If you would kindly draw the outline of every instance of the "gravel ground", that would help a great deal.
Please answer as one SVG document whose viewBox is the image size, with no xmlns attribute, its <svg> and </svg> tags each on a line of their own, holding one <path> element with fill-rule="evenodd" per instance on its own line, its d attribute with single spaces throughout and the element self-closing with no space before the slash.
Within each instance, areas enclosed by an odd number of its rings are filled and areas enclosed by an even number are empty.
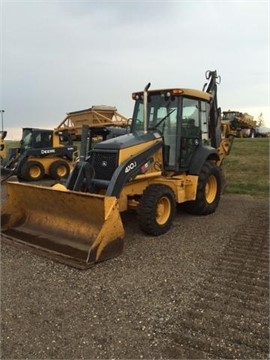
<svg viewBox="0 0 270 360">
<path fill-rule="evenodd" d="M 173 228 L 166 234 L 157 238 L 146 236 L 139 230 L 133 214 L 124 214 L 123 219 L 126 232 L 124 254 L 85 271 L 78 270 L 36 255 L 26 250 L 19 250 L 4 243 L 1 247 L 1 298 L 2 332 L 1 359 L 8 359 L 211 359 L 223 358 L 241 359 L 267 359 L 269 351 L 268 314 L 269 305 L 268 272 L 268 201 L 245 196 L 223 195 L 217 212 L 207 217 L 197 217 L 186 214 L 179 209 Z"/>
</svg>

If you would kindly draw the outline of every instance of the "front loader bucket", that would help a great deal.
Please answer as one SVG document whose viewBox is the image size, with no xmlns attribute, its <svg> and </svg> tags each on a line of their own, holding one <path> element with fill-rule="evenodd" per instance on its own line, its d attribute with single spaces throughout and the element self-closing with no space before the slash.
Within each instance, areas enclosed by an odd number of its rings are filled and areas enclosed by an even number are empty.
<svg viewBox="0 0 270 360">
<path fill-rule="evenodd" d="M 87 268 L 97 262 L 117 256 L 122 252 L 124 232 L 116 198 L 79 192 L 15 182 L 7 182 L 7 201 L 3 204 L 1 217 L 2 225 L 2 236 L 4 240 L 19 245 L 26 245 L 45 255 L 78 268 Z"/>
</svg>

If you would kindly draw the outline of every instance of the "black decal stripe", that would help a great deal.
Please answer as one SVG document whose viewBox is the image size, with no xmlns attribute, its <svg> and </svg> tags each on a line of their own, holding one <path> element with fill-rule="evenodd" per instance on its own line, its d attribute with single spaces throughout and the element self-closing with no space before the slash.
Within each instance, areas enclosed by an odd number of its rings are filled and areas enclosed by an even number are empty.
<svg viewBox="0 0 270 360">
<path fill-rule="evenodd" d="M 131 178 L 140 173 L 140 169 L 142 165 L 146 163 L 149 159 L 155 153 L 162 147 L 163 143 L 161 141 L 156 143 L 152 146 L 146 150 L 130 158 L 121 164 L 115 171 L 113 175 L 109 185 L 106 192 L 106 196 L 112 196 L 119 197 L 120 194 L 125 183 Z M 135 168 L 126 173 L 125 170 L 127 166 L 136 161 L 137 165 Z"/>
</svg>

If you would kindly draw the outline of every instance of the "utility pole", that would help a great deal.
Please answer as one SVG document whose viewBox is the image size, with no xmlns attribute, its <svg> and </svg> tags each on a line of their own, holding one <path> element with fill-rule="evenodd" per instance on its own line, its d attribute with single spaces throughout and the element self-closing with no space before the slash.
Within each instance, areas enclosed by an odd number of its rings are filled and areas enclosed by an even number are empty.
<svg viewBox="0 0 270 360">
<path fill-rule="evenodd" d="M 0 110 L 1 114 L 1 120 L 2 132 L 4 129 L 4 123 L 3 118 L 3 114 L 5 111 L 4 110 Z"/>
</svg>

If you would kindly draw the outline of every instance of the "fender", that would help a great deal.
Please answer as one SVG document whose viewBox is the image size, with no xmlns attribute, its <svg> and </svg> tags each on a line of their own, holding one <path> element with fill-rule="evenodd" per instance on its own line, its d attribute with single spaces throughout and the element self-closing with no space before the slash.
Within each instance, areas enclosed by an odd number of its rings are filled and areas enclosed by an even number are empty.
<svg viewBox="0 0 270 360">
<path fill-rule="evenodd" d="M 192 158 L 190 167 L 189 172 L 190 175 L 199 175 L 201 171 L 201 169 L 206 160 L 213 160 L 218 161 L 219 157 L 218 153 L 216 149 L 209 146 L 199 146 L 196 150 Z"/>
</svg>

